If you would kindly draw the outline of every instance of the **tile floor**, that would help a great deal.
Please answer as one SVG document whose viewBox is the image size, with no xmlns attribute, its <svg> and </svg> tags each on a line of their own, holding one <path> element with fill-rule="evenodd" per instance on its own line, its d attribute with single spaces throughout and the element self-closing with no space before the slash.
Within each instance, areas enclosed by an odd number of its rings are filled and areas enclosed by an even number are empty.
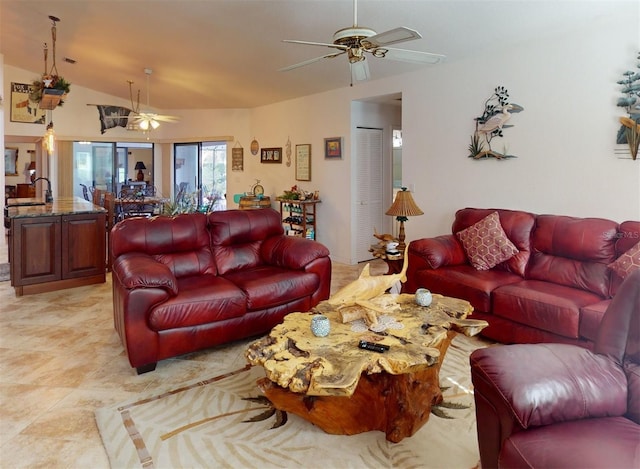
<svg viewBox="0 0 640 469">
<path fill-rule="evenodd" d="M 216 355 L 222 347 L 159 362 L 156 371 L 138 376 L 128 363 L 112 323 L 111 278 L 104 284 L 16 298 L 9 282 L 0 282 L 0 468 L 108 468 L 109 464 L 94 419 L 94 409 L 124 401 L 149 390 L 170 389 L 176 385 L 208 374 L 217 368 Z M 332 286 L 333 291 L 357 277 L 364 265 L 351 266 L 334 264 Z M 386 273 L 386 266 L 381 260 L 371 262 L 371 274 Z M 6 242 L 3 235 L 3 242 L 0 246 L 0 262 L 6 262 Z M 244 358 L 239 356 L 230 360 L 243 366 Z"/>
</svg>

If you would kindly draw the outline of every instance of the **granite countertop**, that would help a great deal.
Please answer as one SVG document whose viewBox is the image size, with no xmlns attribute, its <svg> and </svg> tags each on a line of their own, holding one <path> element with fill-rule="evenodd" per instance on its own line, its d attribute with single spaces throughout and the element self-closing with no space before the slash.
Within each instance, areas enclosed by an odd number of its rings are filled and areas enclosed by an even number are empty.
<svg viewBox="0 0 640 469">
<path fill-rule="evenodd" d="M 7 200 L 6 215 L 9 218 L 16 218 L 63 215 L 78 214 L 97 213 L 106 212 L 105 208 L 96 205 L 81 198 L 75 197 L 57 197 L 52 203 L 44 204 L 43 199 L 37 198 L 13 198 Z"/>
</svg>

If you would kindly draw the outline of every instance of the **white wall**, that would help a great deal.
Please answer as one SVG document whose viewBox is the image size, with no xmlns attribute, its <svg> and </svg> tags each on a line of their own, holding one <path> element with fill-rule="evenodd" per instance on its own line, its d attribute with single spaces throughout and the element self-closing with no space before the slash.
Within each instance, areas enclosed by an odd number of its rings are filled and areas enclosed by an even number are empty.
<svg viewBox="0 0 640 469">
<path fill-rule="evenodd" d="M 640 44 L 640 4 L 630 2 L 627 8 L 611 8 L 610 13 L 578 30 L 567 30 L 562 37 L 541 36 L 533 43 L 511 44 L 506 37 L 502 49 L 489 50 L 481 57 L 449 62 L 390 79 L 372 81 L 321 94 L 247 110 L 220 110 L 172 112 L 183 117 L 179 124 L 163 125 L 156 137 L 165 142 L 184 139 L 198 140 L 214 136 L 231 136 L 244 147 L 244 172 L 229 172 L 229 194 L 247 191 L 258 178 L 272 198 L 296 183 L 294 165 L 263 164 L 248 149 L 254 136 L 262 147 L 284 147 L 289 139 L 294 153 L 296 144 L 312 144 L 312 181 L 298 184 L 308 190 L 319 190 L 322 201 L 318 209 L 318 239 L 329 247 L 334 260 L 347 263 L 351 261 L 352 216 L 350 208 L 355 175 L 351 157 L 352 101 L 379 95 L 402 93 L 403 163 L 403 185 L 415 185 L 414 198 L 426 215 L 412 218 L 405 224 L 408 240 L 449 232 L 455 210 L 467 206 L 511 208 L 543 213 L 602 217 L 620 221 L 640 218 L 640 161 L 616 158 L 613 153 L 621 108 L 615 106 L 621 88 L 616 83 L 624 70 L 634 69 Z M 519 158 L 503 161 L 489 160 L 475 161 L 467 157 L 467 147 L 474 128 L 474 118 L 482 113 L 483 102 L 499 84 L 508 88 L 512 102 L 523 105 L 524 111 L 512 117 L 513 127 L 504 131 L 509 150 Z M 54 115 L 57 134 L 86 139 L 100 138 L 97 111 L 85 103 L 118 104 L 117 99 L 74 86 L 66 105 Z M 343 160 L 325 160 L 323 153 L 324 137 L 344 136 Z M 45 126 L 9 123 L 7 101 L 4 128 L 7 135 L 42 135 Z M 4 66 L 4 94 L 7 98 L 10 81 L 30 82 L 34 74 Z M 161 154 L 164 184 L 170 167 L 170 145 L 161 145 L 155 155 Z M 130 136 L 126 130 L 116 129 L 101 137 L 114 142 Z"/>
<path fill-rule="evenodd" d="M 356 86 L 263 108 L 252 113 L 251 127 L 270 129 L 276 141 L 286 140 L 286 135 L 304 135 L 316 149 L 324 137 L 345 136 L 345 156 L 341 162 L 314 160 L 313 184 L 320 189 L 323 199 L 318 239 L 329 246 L 335 261 L 350 262 L 351 255 L 346 237 L 351 223 L 349 186 L 353 183 L 351 162 L 350 124 L 346 119 L 348 101 L 402 92 L 403 166 L 403 185 L 415 187 L 414 198 L 426 215 L 412 218 L 405 224 L 408 240 L 449 232 L 455 211 L 466 206 L 508 208 L 544 213 L 600 217 L 621 221 L 640 218 L 640 161 L 616 158 L 613 152 L 621 109 L 615 105 L 620 93 L 619 80 L 624 70 L 635 69 L 637 52 L 640 48 L 640 6 L 636 3 L 625 9 L 617 9 L 578 30 L 567 31 L 560 37 L 541 37 L 533 43 L 511 44 L 505 38 L 504 49 L 488 51 L 484 56 L 457 62 L 449 62 L 391 79 L 373 81 Z M 504 131 L 504 143 L 517 158 L 500 161 L 494 159 L 477 161 L 467 157 L 467 148 L 474 129 L 474 118 L 482 113 L 484 101 L 499 84 L 509 89 L 511 101 L 524 107 L 524 111 L 513 115 L 511 123 L 515 126 Z M 491 143 L 501 150 L 499 138 Z M 323 223 L 331 227 L 329 234 L 323 229 Z"/>
</svg>

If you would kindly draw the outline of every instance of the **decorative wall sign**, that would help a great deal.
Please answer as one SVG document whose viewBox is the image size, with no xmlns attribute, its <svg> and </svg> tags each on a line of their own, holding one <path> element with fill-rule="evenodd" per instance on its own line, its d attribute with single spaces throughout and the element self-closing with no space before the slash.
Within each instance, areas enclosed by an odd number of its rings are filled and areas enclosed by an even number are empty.
<svg viewBox="0 0 640 469">
<path fill-rule="evenodd" d="M 15 83 L 11 82 L 11 98 L 10 121 L 15 122 L 45 124 L 45 110 L 40 109 L 38 102 L 31 100 L 30 95 L 34 89 L 33 85 L 20 83 Z"/>
<path fill-rule="evenodd" d="M 325 145 L 325 158 L 330 159 L 342 159 L 342 137 L 333 137 L 324 139 Z"/>
<path fill-rule="evenodd" d="M 243 171 L 243 147 L 240 146 L 232 148 L 232 171 Z"/>
<path fill-rule="evenodd" d="M 261 163 L 282 163 L 282 147 L 277 148 L 261 148 Z"/>
<path fill-rule="evenodd" d="M 289 167 L 291 166 L 291 152 L 292 154 L 291 147 L 291 142 L 289 137 L 285 146 L 286 162 L 286 166 Z"/>
<path fill-rule="evenodd" d="M 296 180 L 301 181 L 311 181 L 311 144 L 302 144 L 300 145 L 296 145 L 296 153 L 295 164 Z"/>
<path fill-rule="evenodd" d="M 517 113 L 525 109 L 521 106 L 516 104 L 509 103 L 509 95 L 507 89 L 502 86 L 499 86 L 494 89 L 494 93 L 485 101 L 483 114 L 479 117 L 475 118 L 475 131 L 469 146 L 469 157 L 476 159 L 492 157 L 497 159 L 512 158 L 516 156 L 507 154 L 506 146 L 502 153 L 493 150 L 491 146 L 491 142 L 494 137 L 503 137 L 503 129 L 513 126 L 504 124 L 511 118 L 511 113 Z"/>
</svg>

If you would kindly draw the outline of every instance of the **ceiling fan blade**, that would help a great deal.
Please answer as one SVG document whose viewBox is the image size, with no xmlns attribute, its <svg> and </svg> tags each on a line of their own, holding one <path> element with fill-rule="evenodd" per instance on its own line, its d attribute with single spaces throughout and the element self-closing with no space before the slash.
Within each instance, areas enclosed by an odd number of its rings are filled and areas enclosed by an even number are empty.
<svg viewBox="0 0 640 469">
<path fill-rule="evenodd" d="M 370 77 L 370 73 L 367 60 L 362 60 L 354 63 L 350 63 L 352 81 L 367 81 Z"/>
<path fill-rule="evenodd" d="M 158 121 L 166 122 L 170 123 L 179 121 L 180 118 L 176 116 L 160 115 L 156 116 L 153 118 Z"/>
<path fill-rule="evenodd" d="M 393 44 L 422 38 L 420 33 L 412 29 L 404 27 L 398 27 L 366 38 L 361 40 L 361 44 L 367 49 L 374 49 L 378 47 L 385 46 Z"/>
<path fill-rule="evenodd" d="M 393 60 L 419 64 L 434 64 L 442 62 L 447 57 L 444 55 L 425 52 L 402 49 L 388 48 L 384 57 Z"/>
<path fill-rule="evenodd" d="M 283 72 L 288 71 L 314 63 L 319 61 L 325 58 L 332 58 L 343 54 L 347 52 L 341 50 L 340 52 L 336 52 L 311 59 L 298 63 L 277 70 Z"/>
<path fill-rule="evenodd" d="M 310 41 L 296 40 L 283 40 L 282 42 L 290 43 L 307 45 L 320 46 L 335 48 L 345 50 L 349 47 L 343 45 L 330 43 L 314 42 Z"/>
</svg>

